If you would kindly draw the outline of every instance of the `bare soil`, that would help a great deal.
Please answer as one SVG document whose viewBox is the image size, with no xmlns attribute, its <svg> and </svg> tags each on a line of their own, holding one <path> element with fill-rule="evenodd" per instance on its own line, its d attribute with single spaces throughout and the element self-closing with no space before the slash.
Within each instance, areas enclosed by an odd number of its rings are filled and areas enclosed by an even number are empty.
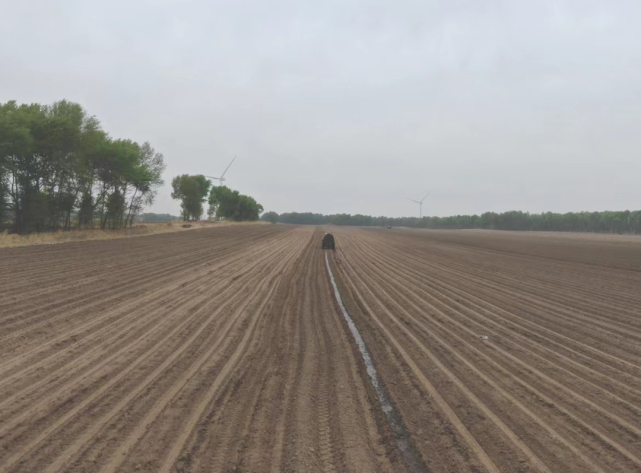
<svg viewBox="0 0 641 473">
<path fill-rule="evenodd" d="M 151 223 L 136 223 L 131 227 L 112 230 L 108 229 L 103 230 L 98 228 L 88 229 L 74 229 L 67 231 L 57 230 L 59 231 L 24 234 L 17 234 L 0 231 L 0 248 L 20 247 L 38 245 L 101 240 L 105 240 L 146 236 L 155 234 L 175 232 L 231 225 L 270 225 L 264 222 L 237 222 L 200 220 L 202 221 L 191 221 L 187 224 L 182 221 L 178 221 Z"/>
<path fill-rule="evenodd" d="M 279 472 L 325 471 L 386 472 L 641 472 L 641 239 L 540 234 L 333 228 L 337 246 L 329 260 L 344 302 L 366 343 L 377 371 L 419 461 L 408 466 L 398 452 L 395 434 L 386 423 L 361 358 L 335 302 L 320 244 L 325 228 L 262 225 L 220 227 L 126 239 L 0 250 L 0 471 L 7 472 Z"/>
</svg>

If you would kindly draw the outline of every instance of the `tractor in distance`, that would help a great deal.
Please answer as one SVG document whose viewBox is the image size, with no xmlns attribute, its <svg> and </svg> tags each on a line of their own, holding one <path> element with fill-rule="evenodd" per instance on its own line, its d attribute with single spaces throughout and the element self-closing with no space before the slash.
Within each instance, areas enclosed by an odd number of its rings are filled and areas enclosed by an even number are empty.
<svg viewBox="0 0 641 473">
<path fill-rule="evenodd" d="M 335 250 L 335 241 L 333 235 L 330 233 L 325 233 L 325 234 L 322 241 L 322 249 L 328 249 Z"/>
</svg>

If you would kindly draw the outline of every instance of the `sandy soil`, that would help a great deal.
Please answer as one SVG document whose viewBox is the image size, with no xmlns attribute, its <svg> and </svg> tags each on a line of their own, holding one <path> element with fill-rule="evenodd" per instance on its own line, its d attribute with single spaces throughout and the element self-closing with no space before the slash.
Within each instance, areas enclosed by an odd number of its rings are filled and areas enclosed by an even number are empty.
<svg viewBox="0 0 641 473">
<path fill-rule="evenodd" d="M 408 465 L 397 451 L 397 435 L 387 425 L 361 358 L 335 302 L 319 244 L 324 228 L 264 225 L 223 227 L 126 239 L 0 250 L 0 472 L 100 471 L 223 472 L 333 471 L 380 472 L 628 472 L 641 470 L 641 239 L 554 238 L 533 234 L 334 228 L 338 249 L 329 260 L 346 305 L 367 344 L 384 387 L 402 423 L 403 435 L 418 454 L 418 463 Z"/>
</svg>

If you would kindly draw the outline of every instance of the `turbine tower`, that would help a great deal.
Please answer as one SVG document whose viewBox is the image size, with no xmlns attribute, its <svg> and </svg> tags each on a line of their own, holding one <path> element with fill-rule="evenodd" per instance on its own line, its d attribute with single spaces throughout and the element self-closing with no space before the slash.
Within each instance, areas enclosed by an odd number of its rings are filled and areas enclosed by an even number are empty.
<svg viewBox="0 0 641 473">
<path fill-rule="evenodd" d="M 419 204 L 419 218 L 422 218 L 422 204 L 426 197 L 430 195 L 430 193 L 428 193 L 419 201 L 418 201 L 411 199 L 408 198 L 408 200 Z"/>
<path fill-rule="evenodd" d="M 227 171 L 231 166 L 236 158 L 236 156 L 234 156 L 234 157 L 230 163 L 222 174 L 221 177 L 205 176 L 206 177 L 213 179 L 219 180 L 219 186 L 223 186 L 224 184 L 225 179 L 224 177 Z"/>
</svg>

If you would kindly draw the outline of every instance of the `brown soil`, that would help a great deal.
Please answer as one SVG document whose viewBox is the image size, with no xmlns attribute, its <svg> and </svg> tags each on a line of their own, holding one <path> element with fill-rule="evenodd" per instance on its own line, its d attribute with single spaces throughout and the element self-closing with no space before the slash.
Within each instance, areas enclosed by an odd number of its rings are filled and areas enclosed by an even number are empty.
<svg viewBox="0 0 641 473">
<path fill-rule="evenodd" d="M 641 240 L 484 232 L 437 232 L 402 230 L 335 229 L 337 248 L 330 262 L 346 305 L 364 339 L 409 441 L 418 454 L 418 464 L 406 465 L 382 413 L 361 358 L 335 302 L 319 243 L 324 229 L 269 225 L 224 227 L 127 239 L 0 250 L 0 471 L 239 472 L 317 471 L 398 472 L 408 471 L 455 472 L 641 472 Z"/>
<path fill-rule="evenodd" d="M 160 223 L 137 223 L 130 227 L 112 230 L 110 229 L 102 230 L 98 228 L 90 229 L 73 229 L 69 231 L 60 231 L 23 234 L 12 234 L 0 231 L 0 248 L 5 248 L 66 243 L 86 241 L 105 240 L 146 236 L 155 234 L 193 230 L 231 225 L 271 225 L 265 222 L 245 222 L 205 221 L 192 221 L 185 225 L 183 221 L 175 221 Z"/>
</svg>

